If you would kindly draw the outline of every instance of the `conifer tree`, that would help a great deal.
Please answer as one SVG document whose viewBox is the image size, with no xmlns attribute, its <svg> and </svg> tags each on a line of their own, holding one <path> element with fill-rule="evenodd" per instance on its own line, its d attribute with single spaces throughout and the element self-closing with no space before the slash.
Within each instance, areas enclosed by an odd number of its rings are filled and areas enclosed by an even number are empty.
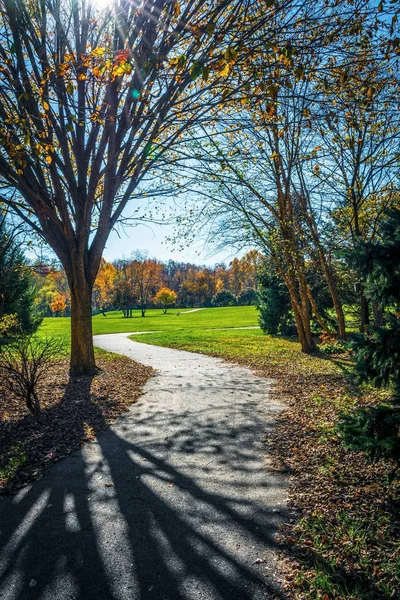
<svg viewBox="0 0 400 600">
<path fill-rule="evenodd" d="M 359 381 L 370 382 L 377 387 L 391 387 L 393 391 L 391 398 L 391 402 L 374 407 L 365 408 L 345 418 L 339 427 L 347 444 L 355 449 L 368 451 L 372 458 L 388 457 L 396 460 L 396 467 L 392 474 L 392 477 L 400 465 L 400 294 L 400 210 L 393 210 L 383 222 L 378 243 L 364 245 L 363 252 L 358 248 L 357 258 L 364 272 L 366 283 L 366 294 L 372 301 L 379 302 L 384 311 L 385 324 L 381 327 L 369 325 L 365 334 L 359 335 L 354 344 L 356 352 L 356 369 Z"/>
</svg>

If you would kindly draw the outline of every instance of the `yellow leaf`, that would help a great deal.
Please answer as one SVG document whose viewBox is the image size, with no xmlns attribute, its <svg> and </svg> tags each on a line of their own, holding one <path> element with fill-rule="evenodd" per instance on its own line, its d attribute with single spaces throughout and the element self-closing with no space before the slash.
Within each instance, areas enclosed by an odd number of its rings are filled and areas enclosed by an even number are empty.
<svg viewBox="0 0 400 600">
<path fill-rule="evenodd" d="M 79 82 L 80 81 L 85 81 L 86 79 L 86 75 L 84 74 L 79 74 L 77 78 Z"/>
<path fill-rule="evenodd" d="M 120 65 L 113 68 L 113 74 L 116 78 L 118 76 L 122 76 L 126 73 L 130 73 L 132 70 L 132 66 L 128 63 L 124 63 Z"/>
<path fill-rule="evenodd" d="M 105 52 L 105 48 L 96 48 L 91 52 L 92 56 L 102 56 Z"/>
<path fill-rule="evenodd" d="M 170 67 L 173 68 L 178 66 L 179 58 L 180 57 L 178 57 L 170 59 L 169 64 Z"/>
<path fill-rule="evenodd" d="M 104 69 L 102 69 L 98 66 L 95 66 L 93 69 L 93 74 L 96 78 L 100 78 Z"/>
<path fill-rule="evenodd" d="M 58 75 L 61 77 L 63 77 L 67 72 L 70 68 L 70 64 L 69 66 L 68 63 L 64 63 L 60 65 L 58 69 Z"/>
<path fill-rule="evenodd" d="M 227 62 L 224 67 L 223 65 L 223 68 L 219 70 L 219 75 L 223 77 L 225 77 L 229 75 L 230 71 L 230 66 Z"/>
<path fill-rule="evenodd" d="M 52 162 L 52 157 L 49 155 L 47 155 L 45 159 L 46 163 L 50 165 Z"/>
<path fill-rule="evenodd" d="M 43 106 L 44 110 L 48 111 L 50 108 L 48 103 L 47 102 L 43 102 Z"/>
<path fill-rule="evenodd" d="M 175 2 L 173 6 L 173 13 L 175 17 L 179 17 L 180 13 L 181 15 L 181 10 L 179 4 L 179 2 Z"/>
<path fill-rule="evenodd" d="M 68 94 L 72 94 L 74 89 L 73 86 L 74 85 L 70 82 L 69 82 L 66 87 L 66 90 Z"/>
</svg>

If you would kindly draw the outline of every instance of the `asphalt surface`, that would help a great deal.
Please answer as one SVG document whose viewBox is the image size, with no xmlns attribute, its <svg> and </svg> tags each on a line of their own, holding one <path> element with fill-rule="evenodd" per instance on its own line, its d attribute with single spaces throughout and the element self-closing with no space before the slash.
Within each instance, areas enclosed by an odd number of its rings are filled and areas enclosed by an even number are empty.
<svg viewBox="0 0 400 600">
<path fill-rule="evenodd" d="M 281 407 L 269 395 L 270 382 L 257 377 L 247 370 L 211 357 L 142 344 L 128 340 L 126 334 L 96 336 L 95 344 L 104 349 L 121 353 L 157 369 L 157 375 L 148 382 L 140 400 L 95 442 L 72 454 L 48 470 L 42 479 L 23 489 L 15 496 L 0 500 L 0 599 L 7 600 L 255 600 L 284 597 L 278 586 L 274 538 L 285 511 L 285 480 L 269 471 L 264 439 Z"/>
</svg>

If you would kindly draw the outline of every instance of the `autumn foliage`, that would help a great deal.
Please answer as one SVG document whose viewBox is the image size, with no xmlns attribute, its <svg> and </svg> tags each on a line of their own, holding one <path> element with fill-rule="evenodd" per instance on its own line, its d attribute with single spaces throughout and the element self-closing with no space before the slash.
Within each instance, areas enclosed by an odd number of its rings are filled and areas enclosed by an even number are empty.
<svg viewBox="0 0 400 600">
<path fill-rule="evenodd" d="M 50 303 L 50 308 L 52 312 L 55 316 L 62 316 L 65 310 L 67 305 L 67 301 L 65 296 L 62 294 L 57 293 L 54 297 L 52 301 Z"/>
<path fill-rule="evenodd" d="M 135 252 L 130 259 L 120 259 L 112 263 L 102 259 L 98 275 L 95 282 L 92 301 L 93 311 L 105 311 L 113 309 L 121 309 L 126 317 L 132 316 L 132 309 L 141 309 L 145 315 L 147 308 L 161 306 L 164 312 L 170 306 L 175 305 L 181 307 L 212 306 L 214 297 L 225 291 L 231 293 L 238 304 L 254 304 L 258 285 L 258 273 L 264 259 L 258 251 L 251 250 L 241 258 L 235 258 L 227 265 L 221 263 L 211 267 L 171 261 L 165 263 L 148 258 L 144 253 Z M 35 269 L 35 275 L 37 294 L 37 304 L 43 314 L 50 316 L 69 315 L 70 303 L 65 271 L 52 268 Z"/>
<path fill-rule="evenodd" d="M 155 303 L 162 306 L 163 313 L 166 314 L 168 306 L 173 305 L 176 301 L 178 296 L 176 292 L 166 287 L 162 287 L 156 294 L 154 299 Z"/>
</svg>

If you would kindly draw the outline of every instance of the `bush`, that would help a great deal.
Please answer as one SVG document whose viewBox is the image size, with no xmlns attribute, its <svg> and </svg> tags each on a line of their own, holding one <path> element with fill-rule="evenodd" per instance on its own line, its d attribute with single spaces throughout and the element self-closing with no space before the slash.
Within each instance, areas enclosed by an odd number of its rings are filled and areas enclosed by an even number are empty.
<svg viewBox="0 0 400 600">
<path fill-rule="evenodd" d="M 28 409 L 34 416 L 38 416 L 40 412 L 40 399 L 38 395 L 38 384 L 45 376 L 51 363 L 56 359 L 66 354 L 63 338 L 58 337 L 48 338 L 38 340 L 31 335 L 22 336 L 7 345 L 0 346 L 0 376 L 3 386 L 25 403 Z"/>
<path fill-rule="evenodd" d="M 256 290 L 252 288 L 247 288 L 240 293 L 238 297 L 238 304 L 243 306 L 247 306 L 256 305 L 258 301 L 258 295 Z"/>
<path fill-rule="evenodd" d="M 265 332 L 272 335 L 280 334 L 285 335 L 289 335 L 296 331 L 291 311 L 290 297 L 287 289 L 284 283 L 269 264 L 266 264 L 263 269 L 258 275 L 260 286 L 258 294 L 258 302 L 257 307 L 259 311 L 259 321 L 261 329 Z"/>
<path fill-rule="evenodd" d="M 13 335 L 21 331 L 21 325 L 18 319 L 18 316 L 14 313 L 12 314 L 7 314 L 0 318 L 0 339 L 6 339 Z"/>
<path fill-rule="evenodd" d="M 368 326 L 366 333 L 358 336 L 352 344 L 356 354 L 356 374 L 360 382 L 369 382 L 378 387 L 388 387 L 394 391 L 390 403 L 359 410 L 349 415 L 344 415 L 338 427 L 346 445 L 365 451 L 374 459 L 381 457 L 394 459 L 397 465 L 392 473 L 392 477 L 400 467 L 400 318 L 397 313 L 400 302 L 400 210 L 394 210 L 382 221 L 377 241 L 362 245 L 357 250 L 353 259 L 363 273 L 367 298 L 377 304 L 384 315 L 385 326 Z"/>
<path fill-rule="evenodd" d="M 233 306 L 237 304 L 237 299 L 236 297 L 231 291 L 227 290 L 222 290 L 215 295 L 212 302 L 214 306 L 220 306 L 218 307 L 227 306 Z"/>
<path fill-rule="evenodd" d="M 385 458 L 394 460 L 397 464 L 390 478 L 394 476 L 400 465 L 400 325 L 395 316 L 388 317 L 389 324 L 388 328 L 368 327 L 366 335 L 359 335 L 351 345 L 356 352 L 356 375 L 359 382 L 368 381 L 378 388 L 391 386 L 394 390 L 392 404 L 382 404 L 378 406 L 358 409 L 349 414 L 343 414 L 337 429 L 341 435 L 346 446 L 352 449 L 364 451 L 374 460 Z"/>
<path fill-rule="evenodd" d="M 319 347 L 320 351 L 328 355 L 343 354 L 351 351 L 351 345 L 338 340 L 330 334 L 322 333 L 320 336 L 321 343 Z"/>
<path fill-rule="evenodd" d="M 337 426 L 337 430 L 342 436 L 347 447 L 357 451 L 365 451 L 374 460 L 378 460 L 381 458 L 390 458 L 400 462 L 400 407 L 384 404 L 379 406 L 375 407 L 365 407 L 356 410 L 352 413 L 342 416 L 342 420 Z"/>
</svg>

